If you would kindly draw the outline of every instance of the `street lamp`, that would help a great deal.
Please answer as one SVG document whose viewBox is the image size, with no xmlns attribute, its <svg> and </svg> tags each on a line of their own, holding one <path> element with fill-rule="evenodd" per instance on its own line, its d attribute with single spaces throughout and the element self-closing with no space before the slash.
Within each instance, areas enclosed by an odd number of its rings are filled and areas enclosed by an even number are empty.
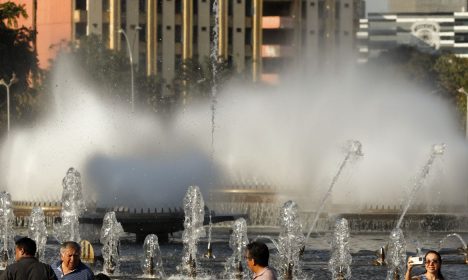
<svg viewBox="0 0 468 280">
<path fill-rule="evenodd" d="M 131 75 L 131 111 L 134 112 L 135 103 L 134 86 L 134 78 L 133 59 L 133 54 L 128 37 L 125 31 L 122 28 L 118 30 L 119 33 L 123 35 L 126 41 L 128 54 L 129 54 L 130 65 Z M 137 30 L 141 29 L 142 28 L 138 26 L 134 28 Z"/>
<path fill-rule="evenodd" d="M 0 85 L 2 85 L 6 87 L 7 91 L 7 131 L 9 135 L 10 127 L 10 86 L 15 83 L 17 82 L 16 76 L 14 72 L 8 84 L 2 78 L 0 81 Z"/>
<path fill-rule="evenodd" d="M 466 119 L 465 136 L 467 140 L 468 138 L 468 91 L 467 93 L 463 87 L 462 87 L 457 90 L 460 94 L 461 93 L 465 94 L 466 100 L 466 104 L 467 110 L 466 115 Z"/>
</svg>

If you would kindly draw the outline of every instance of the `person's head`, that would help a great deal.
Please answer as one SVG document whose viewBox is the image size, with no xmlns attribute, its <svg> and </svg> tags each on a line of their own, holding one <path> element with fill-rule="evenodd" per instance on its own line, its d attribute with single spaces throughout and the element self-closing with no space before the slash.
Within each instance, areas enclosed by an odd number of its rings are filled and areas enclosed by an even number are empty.
<svg viewBox="0 0 468 280">
<path fill-rule="evenodd" d="M 268 266 L 269 258 L 269 249 L 264 243 L 255 241 L 250 243 L 246 246 L 246 254 L 247 264 L 250 270 L 254 271 L 256 267 L 258 267 L 262 268 Z"/>
<path fill-rule="evenodd" d="M 25 237 L 20 239 L 15 242 L 15 258 L 17 261 L 23 257 L 30 257 L 35 255 L 37 247 L 35 241 L 27 237 Z"/>
<path fill-rule="evenodd" d="M 435 274 L 441 279 L 444 279 L 441 272 L 442 260 L 441 255 L 436 251 L 431 250 L 426 253 L 425 258 L 425 266 L 426 272 L 430 273 Z"/>
<path fill-rule="evenodd" d="M 60 249 L 60 253 L 62 262 L 62 266 L 65 266 L 68 270 L 73 270 L 77 267 L 80 262 L 81 249 L 80 245 L 76 242 L 72 241 L 67 241 L 63 243 L 62 242 Z"/>
</svg>

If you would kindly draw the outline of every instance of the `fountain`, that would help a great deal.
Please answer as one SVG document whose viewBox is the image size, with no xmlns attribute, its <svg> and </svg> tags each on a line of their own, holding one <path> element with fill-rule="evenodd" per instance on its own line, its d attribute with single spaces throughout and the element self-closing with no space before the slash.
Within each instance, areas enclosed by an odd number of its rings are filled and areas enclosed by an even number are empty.
<svg viewBox="0 0 468 280">
<path fill-rule="evenodd" d="M 300 221 L 298 207 L 296 203 L 292 201 L 288 201 L 282 206 L 280 217 L 280 226 L 281 228 L 278 240 L 278 251 L 280 258 L 280 265 L 279 270 L 281 275 L 283 275 L 283 279 L 288 280 L 292 280 L 293 278 L 302 279 L 303 277 L 300 265 L 300 253 L 304 245 L 304 236 L 302 232 L 302 226 Z"/>
<path fill-rule="evenodd" d="M 337 172 L 333 178 L 327 191 L 323 197 L 320 205 L 316 213 L 312 223 L 306 237 L 306 244 L 309 239 L 310 235 L 315 228 L 316 224 L 328 198 L 331 195 L 333 188 L 337 181 L 341 173 L 348 162 L 354 157 L 364 156 L 363 155 L 361 150 L 362 146 L 360 142 L 355 140 L 349 140 L 348 143 L 347 151 L 346 155 L 341 164 Z"/>
<path fill-rule="evenodd" d="M 46 226 L 44 213 L 41 207 L 34 207 L 31 212 L 29 220 L 29 227 L 28 236 L 36 242 L 37 249 L 36 252 L 36 258 L 42 262 L 46 261 L 45 260 L 45 248 L 47 240 L 47 230 Z"/>
<path fill-rule="evenodd" d="M 81 176 L 79 172 L 72 167 L 68 169 L 68 170 L 62 182 L 63 189 L 62 196 L 61 224 L 56 224 L 54 227 L 54 231 L 57 238 L 60 242 L 71 241 L 79 242 L 81 239 L 79 229 L 79 223 L 78 219 L 86 209 L 85 203 L 82 194 Z"/>
<path fill-rule="evenodd" d="M 184 210 L 185 214 L 184 229 L 182 237 L 184 246 L 183 250 L 183 254 L 181 267 L 181 271 L 185 276 L 195 278 L 197 275 L 197 245 L 199 240 L 205 233 L 203 226 L 204 216 L 204 201 L 200 189 L 196 186 L 190 186 L 184 198 Z"/>
<path fill-rule="evenodd" d="M 405 216 L 406 212 L 407 212 L 416 193 L 420 190 L 424 183 L 428 175 L 436 157 L 436 156 L 443 155 L 447 146 L 443 143 L 441 144 L 434 144 L 432 147 L 432 151 L 429 158 L 415 182 L 412 189 L 408 196 L 401 215 L 395 228 L 400 228 L 402 222 Z"/>
<path fill-rule="evenodd" d="M 104 217 L 100 235 L 100 241 L 103 246 L 102 250 L 102 255 L 104 260 L 103 267 L 104 272 L 111 275 L 119 273 L 120 261 L 120 238 L 124 232 L 122 227 L 120 223 L 116 220 L 115 212 L 111 211 L 106 213 Z"/>
<path fill-rule="evenodd" d="M 246 245 L 248 244 L 247 229 L 247 224 L 245 218 L 238 218 L 234 223 L 232 227 L 232 233 L 229 240 L 229 245 L 233 252 L 231 256 L 226 260 L 225 269 L 225 274 L 227 279 L 248 279 L 249 275 L 245 266 L 244 256 Z"/>
<path fill-rule="evenodd" d="M 214 15 L 214 23 L 212 31 L 213 35 L 213 39 L 212 41 L 213 45 L 211 48 L 210 56 L 212 71 L 212 79 L 213 83 L 211 89 L 211 103 L 210 107 L 211 115 L 211 152 L 210 156 L 211 162 L 210 172 L 212 182 L 210 183 L 213 185 L 214 176 L 215 152 L 215 132 L 216 124 L 215 120 L 216 115 L 217 93 L 217 80 L 216 82 L 217 75 L 219 43 L 219 30 L 218 32 L 219 24 L 219 11 L 218 0 L 213 0 L 212 11 Z M 212 239 L 212 211 L 209 212 L 208 239 L 207 251 L 204 255 L 204 257 L 210 259 L 215 258 L 212 252 L 211 237 Z M 210 192 L 210 202 L 212 202 L 212 192 Z"/>
<path fill-rule="evenodd" d="M 460 235 L 461 234 L 456 233 L 452 233 L 447 235 L 439 242 L 439 250 L 442 248 L 442 244 L 446 241 L 445 240 L 451 237 L 455 237 L 461 242 L 462 246 L 461 248 L 458 248 L 459 252 L 464 255 L 464 261 L 467 265 L 468 263 L 468 248 L 466 243 Z"/>
<path fill-rule="evenodd" d="M 209 104 L 184 108 L 183 113 L 175 112 L 169 123 L 153 115 L 136 113 L 129 116 L 118 106 L 89 97 L 91 83 L 80 80 L 75 71 L 65 71 L 61 68 L 58 73 L 71 75 L 56 79 L 58 114 L 31 129 L 14 129 L 2 149 L 3 183 L 23 200 L 35 201 L 44 198 L 53 202 L 51 175 L 64 165 L 73 162 L 77 168 L 92 171 L 102 176 L 86 185 L 99 207 L 134 207 L 166 209 L 180 206 L 180 199 L 187 185 L 210 186 L 246 190 L 246 199 L 236 202 L 245 208 L 269 209 L 258 216 L 250 216 L 248 222 L 256 227 L 249 228 L 249 234 L 269 239 L 284 259 L 280 268 L 283 276 L 292 278 L 301 266 L 307 279 L 317 273 L 319 279 L 330 279 L 329 273 L 347 271 L 342 268 L 326 270 L 330 249 L 323 236 L 317 236 L 313 250 L 306 250 L 300 265 L 293 261 L 298 249 L 286 246 L 294 238 L 303 238 L 292 228 L 283 225 L 277 242 L 278 227 L 270 231 L 264 224 L 277 225 L 280 203 L 298 197 L 307 202 L 300 206 L 315 207 L 307 237 L 316 230 L 320 214 L 324 212 L 332 195 L 331 207 L 349 202 L 339 209 L 331 208 L 330 214 L 342 209 L 359 215 L 363 204 L 375 203 L 368 212 L 379 215 L 400 202 L 384 192 L 402 193 L 393 186 L 402 186 L 398 182 L 414 164 L 418 146 L 443 136 L 443 141 L 454 142 L 445 135 L 453 136 L 451 116 L 443 106 L 435 106 L 417 90 L 414 99 L 408 98 L 410 91 L 400 91 L 373 81 L 359 88 L 352 77 L 343 77 L 342 81 L 311 81 L 286 83 L 277 90 L 269 87 L 262 93 L 235 85 L 230 95 L 217 95 L 215 84 Z M 175 243 L 160 246 L 166 274 L 177 273 L 180 251 L 183 256 L 179 271 L 187 277 L 198 277 L 205 263 L 215 264 L 209 272 L 213 279 L 219 279 L 218 273 L 225 269 L 224 260 L 239 254 L 238 245 L 232 253 L 226 244 L 227 232 L 215 237 L 221 248 L 213 261 L 211 210 L 209 218 L 207 259 L 197 260 L 197 242 L 203 234 L 203 200 L 199 190 L 184 200 L 185 230 L 182 236 L 183 246 L 177 242 L 179 235 L 175 233 Z M 378 279 L 383 268 L 369 266 L 370 254 L 365 249 L 381 247 L 379 222 L 369 221 L 369 238 L 356 239 L 357 253 L 353 257 L 353 276 L 362 275 Z M 342 162 L 333 159 L 334 146 L 350 137 L 364 141 L 369 152 L 362 173 L 356 172 L 358 182 L 350 181 L 346 189 L 336 191 L 335 185 L 344 178 L 342 172 L 353 157 L 362 155 L 360 142 L 350 140 L 350 148 Z M 76 221 L 85 205 L 75 205 L 64 199 L 60 240 L 80 240 Z M 440 185 L 455 191 L 442 204 L 458 194 L 465 176 L 453 166 L 466 167 L 464 157 L 447 159 L 447 180 L 443 179 Z M 134 265 L 142 257 L 140 244 L 122 248 L 106 240 L 104 246 L 107 251 L 125 253 L 130 264 L 120 268 L 128 275 L 136 275 Z M 313 202 L 315 186 L 320 186 L 324 176 L 337 167 L 326 166 L 326 162 L 341 163 L 325 194 L 317 203 Z M 403 268 L 392 260 L 401 256 L 393 243 L 387 254 L 393 274 L 399 277 Z M 239 274 L 246 271 L 240 261 L 233 258 L 227 265 Z M 149 254 L 147 267 L 143 269 L 146 275 L 158 274 L 152 268 L 157 262 Z M 114 272 L 116 255 L 110 255 L 106 270 Z M 273 204 L 261 197 L 266 191 L 274 194 Z M 33 184 L 37 190 L 47 190 L 34 197 L 28 192 Z M 379 263 L 384 265 L 386 251 L 379 251 Z M 454 274 L 463 275 L 463 268 L 451 267 Z M 67 188 L 82 186 L 72 178 Z M 221 182 L 212 182 L 218 174 Z M 72 198 L 75 202 L 82 203 L 81 198 Z M 188 205 L 186 200 L 198 200 Z M 100 174 L 105 166 L 108 173 Z M 174 182 L 171 178 L 186 179 Z M 213 74 L 218 71 L 213 63 Z"/>
<path fill-rule="evenodd" d="M 11 203 L 11 197 L 9 193 L 2 191 L 0 194 L 0 246 L 2 249 L 1 254 L 0 265 L 0 269 L 5 270 L 6 266 L 14 261 L 14 254 L 15 247 L 14 240 L 15 232 L 13 229 L 15 219 Z"/>
<path fill-rule="evenodd" d="M 158 237 L 154 234 L 146 235 L 143 245 L 143 252 L 142 269 L 145 277 L 156 277 L 162 279 L 165 277 L 161 256 L 161 253 L 158 241 Z"/>
<path fill-rule="evenodd" d="M 396 228 L 391 232 L 390 237 L 387 261 L 388 267 L 387 272 L 387 276 L 386 280 L 400 280 L 404 279 L 405 270 L 406 264 L 406 243 L 403 232 L 400 228 Z"/>
<path fill-rule="evenodd" d="M 343 218 L 336 221 L 334 235 L 331 244 L 331 250 L 332 254 L 328 266 L 329 270 L 332 272 L 332 279 L 339 280 L 346 280 L 351 278 L 351 270 L 350 266 L 352 262 L 352 257 L 350 253 L 349 243 L 349 236 L 350 238 L 348 222 L 346 219 Z"/>
</svg>

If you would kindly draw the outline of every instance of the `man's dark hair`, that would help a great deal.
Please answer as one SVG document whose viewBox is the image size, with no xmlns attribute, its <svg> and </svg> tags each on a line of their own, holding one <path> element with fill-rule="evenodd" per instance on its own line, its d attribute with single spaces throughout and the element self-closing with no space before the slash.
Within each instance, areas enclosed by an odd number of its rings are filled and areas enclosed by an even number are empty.
<svg viewBox="0 0 468 280">
<path fill-rule="evenodd" d="M 264 267 L 268 266 L 269 258 L 269 251 L 268 247 L 264 243 L 256 241 L 250 243 L 246 246 L 247 252 L 249 257 L 254 260 L 254 263 L 260 266 Z"/>
<path fill-rule="evenodd" d="M 37 249 L 35 241 L 27 237 L 23 237 L 15 242 L 16 247 L 24 250 L 25 254 L 32 256 L 34 256 L 36 252 Z"/>
</svg>

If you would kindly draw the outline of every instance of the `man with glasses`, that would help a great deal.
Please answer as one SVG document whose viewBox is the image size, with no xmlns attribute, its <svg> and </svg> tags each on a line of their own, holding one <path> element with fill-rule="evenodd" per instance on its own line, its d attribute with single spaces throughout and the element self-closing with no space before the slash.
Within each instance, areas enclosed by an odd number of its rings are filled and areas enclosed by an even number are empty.
<svg viewBox="0 0 468 280">
<path fill-rule="evenodd" d="M 260 242 L 251 242 L 246 247 L 246 255 L 247 265 L 249 269 L 253 272 L 253 278 L 251 279 L 258 280 L 275 280 L 277 279 L 273 270 L 268 266 L 269 258 L 269 249 L 264 243 Z"/>
</svg>

